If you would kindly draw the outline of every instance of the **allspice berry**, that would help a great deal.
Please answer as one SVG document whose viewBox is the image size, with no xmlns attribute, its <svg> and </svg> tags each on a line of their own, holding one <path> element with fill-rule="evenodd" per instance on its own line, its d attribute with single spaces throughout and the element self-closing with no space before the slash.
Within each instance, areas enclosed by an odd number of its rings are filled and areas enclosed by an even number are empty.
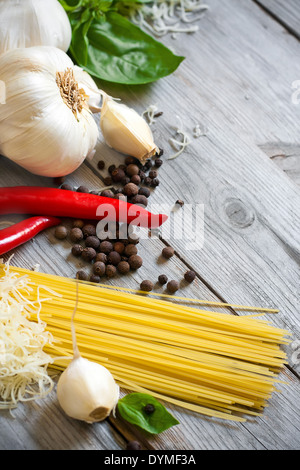
<svg viewBox="0 0 300 470">
<path fill-rule="evenodd" d="M 95 236 L 96 234 L 96 227 L 94 225 L 90 224 L 87 224 L 83 226 L 82 231 L 85 238 L 89 236 Z"/>
<path fill-rule="evenodd" d="M 117 271 L 115 266 L 111 265 L 107 265 L 106 268 L 106 273 L 105 273 L 108 278 L 110 278 L 114 277 Z"/>
<path fill-rule="evenodd" d="M 125 247 L 124 243 L 120 242 L 115 242 L 113 246 L 113 250 L 120 254 L 122 254 L 124 251 Z"/>
<path fill-rule="evenodd" d="M 71 229 L 70 234 L 70 238 L 72 242 L 78 242 L 82 240 L 83 238 L 83 233 L 81 229 L 76 227 L 75 227 Z"/>
<path fill-rule="evenodd" d="M 164 275 L 159 275 L 158 280 L 158 281 L 161 285 L 165 285 L 168 281 L 168 277 L 167 276 L 163 274 Z"/>
<path fill-rule="evenodd" d="M 83 249 L 82 254 L 82 258 L 86 261 L 92 261 L 96 256 L 96 252 L 93 248 L 89 247 L 87 247 Z"/>
<path fill-rule="evenodd" d="M 168 292 L 172 294 L 176 292 L 179 288 L 179 283 L 177 281 L 173 280 L 172 280 L 168 282 L 167 287 Z"/>
<path fill-rule="evenodd" d="M 97 236 L 88 236 L 85 241 L 85 243 L 86 247 L 90 247 L 96 249 L 94 250 L 98 250 L 100 245 L 100 241 Z"/>
<path fill-rule="evenodd" d="M 126 450 L 141 450 L 141 446 L 139 442 L 137 441 L 129 441 L 126 447 Z"/>
<path fill-rule="evenodd" d="M 130 270 L 130 266 L 128 262 L 123 260 L 124 261 L 122 261 L 118 264 L 117 269 L 120 274 L 127 274 Z"/>
<path fill-rule="evenodd" d="M 152 291 L 153 287 L 153 283 L 149 280 L 145 280 L 141 282 L 140 286 L 140 290 L 148 292 Z"/>
<path fill-rule="evenodd" d="M 132 244 L 128 244 L 125 248 L 124 252 L 125 256 L 131 257 L 129 256 L 136 255 L 138 253 L 138 249 L 137 249 L 136 245 Z"/>
<path fill-rule="evenodd" d="M 113 245 L 109 240 L 108 242 L 107 240 L 100 243 L 100 252 L 107 254 L 109 254 L 113 249 Z"/>
<path fill-rule="evenodd" d="M 96 283 L 100 283 L 101 281 L 101 280 L 100 276 L 93 274 L 90 277 L 90 282 Z"/>
<path fill-rule="evenodd" d="M 142 258 L 138 255 L 133 255 L 129 257 L 128 261 L 131 268 L 131 269 L 136 270 L 140 268 L 142 266 L 143 262 Z"/>
<path fill-rule="evenodd" d="M 139 173 L 139 167 L 133 163 L 131 164 L 129 164 L 126 169 L 126 174 L 130 177 L 135 176 L 133 175 L 138 175 Z"/>
<path fill-rule="evenodd" d="M 118 252 L 114 251 L 111 251 L 108 255 L 107 257 L 108 263 L 114 265 L 114 266 L 118 265 L 121 260 L 121 256 Z"/>
<path fill-rule="evenodd" d="M 196 276 L 196 273 L 194 271 L 190 270 L 188 271 L 184 274 L 184 278 L 187 282 L 192 283 L 194 280 Z"/>
<path fill-rule="evenodd" d="M 102 276 L 104 275 L 106 270 L 106 264 L 100 261 L 96 261 L 93 266 L 93 273 L 101 277 Z"/>
<path fill-rule="evenodd" d="M 73 226 L 74 228 L 78 228 L 82 229 L 85 224 L 85 222 L 84 221 L 80 219 L 77 219 L 73 221 Z"/>
<path fill-rule="evenodd" d="M 68 235 L 68 230 L 65 226 L 61 225 L 60 225 L 56 227 L 55 232 L 55 237 L 60 240 L 66 239 Z"/>
<path fill-rule="evenodd" d="M 83 247 L 79 244 L 74 244 L 71 250 L 71 251 L 73 255 L 73 256 L 77 257 L 81 256 L 81 255 L 83 251 Z"/>
<path fill-rule="evenodd" d="M 138 194 L 139 188 L 138 186 L 131 182 L 125 185 L 123 191 L 125 196 L 132 197 Z"/>
<path fill-rule="evenodd" d="M 107 263 L 107 255 L 104 253 L 97 253 L 95 260 L 95 262 L 101 262 L 105 264 Z"/>
<path fill-rule="evenodd" d="M 164 258 L 169 259 L 173 256 L 175 251 L 174 250 L 172 247 L 165 247 L 162 251 L 162 255 Z"/>
<path fill-rule="evenodd" d="M 86 273 L 82 270 L 81 270 L 77 272 L 76 275 L 76 279 L 86 281 L 88 280 L 88 276 L 87 273 Z"/>
</svg>

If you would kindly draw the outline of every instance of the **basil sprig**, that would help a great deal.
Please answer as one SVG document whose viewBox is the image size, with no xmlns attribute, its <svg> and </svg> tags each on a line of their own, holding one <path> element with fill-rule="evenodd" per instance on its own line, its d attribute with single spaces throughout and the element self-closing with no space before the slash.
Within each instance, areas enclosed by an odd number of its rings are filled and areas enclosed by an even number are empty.
<svg viewBox="0 0 300 470">
<path fill-rule="evenodd" d="M 175 425 L 180 424 L 158 400 L 149 394 L 141 393 L 131 393 L 124 396 L 118 403 L 118 410 L 122 418 L 132 424 L 152 434 L 158 434 Z M 153 406 L 154 411 L 149 414 L 146 411 L 150 404 Z"/>
<path fill-rule="evenodd" d="M 59 0 L 69 16 L 72 29 L 72 39 L 69 51 L 74 61 L 91 75 L 105 81 L 130 85 L 143 84 L 153 82 L 174 72 L 180 64 L 184 58 L 176 55 L 164 45 L 135 25 L 125 16 L 126 7 L 132 3 L 144 3 L 150 0 L 127 0 L 123 2 L 116 0 Z"/>
</svg>

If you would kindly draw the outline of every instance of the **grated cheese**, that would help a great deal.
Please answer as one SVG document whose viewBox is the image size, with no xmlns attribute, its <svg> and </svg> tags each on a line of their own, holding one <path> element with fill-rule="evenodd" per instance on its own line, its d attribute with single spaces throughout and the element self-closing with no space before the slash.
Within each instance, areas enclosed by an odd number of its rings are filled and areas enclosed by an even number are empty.
<svg viewBox="0 0 300 470">
<path fill-rule="evenodd" d="M 133 4 L 130 10 L 130 17 L 131 21 L 139 26 L 139 27 L 147 29 L 153 34 L 157 36 L 162 36 L 168 33 L 190 33 L 195 32 L 199 29 L 197 24 L 192 25 L 190 24 L 199 21 L 202 17 L 204 12 L 209 8 L 208 5 L 202 3 L 202 0 L 153 0 L 155 1 L 143 4 Z"/>
<path fill-rule="evenodd" d="M 20 401 L 27 401 L 39 398 L 44 398 L 52 389 L 54 384 L 47 371 L 47 366 L 54 361 L 52 357 L 43 351 L 44 347 L 52 342 L 52 335 L 45 331 L 46 324 L 39 319 L 41 304 L 38 288 L 38 297 L 35 302 L 27 300 L 20 291 L 30 293 L 32 289 L 27 276 L 19 276 L 10 272 L 8 263 L 6 263 L 4 276 L 0 280 L 0 409 L 15 409 Z"/>
</svg>

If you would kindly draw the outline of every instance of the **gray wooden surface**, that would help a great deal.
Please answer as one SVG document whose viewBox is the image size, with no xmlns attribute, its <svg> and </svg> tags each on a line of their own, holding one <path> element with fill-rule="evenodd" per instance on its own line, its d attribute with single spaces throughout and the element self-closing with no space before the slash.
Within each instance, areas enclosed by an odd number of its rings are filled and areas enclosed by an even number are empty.
<svg viewBox="0 0 300 470">
<path fill-rule="evenodd" d="M 162 267 L 168 277 L 179 279 L 189 266 L 197 272 L 196 283 L 182 289 L 180 294 L 210 300 L 222 300 L 233 303 L 279 308 L 280 312 L 271 318 L 275 325 L 289 329 L 293 340 L 300 340 L 300 238 L 299 139 L 300 105 L 292 101 L 292 83 L 300 78 L 300 44 L 294 30 L 300 19 L 300 12 L 296 1 L 208 0 L 209 10 L 199 24 L 199 32 L 189 35 L 162 38 L 165 43 L 187 59 L 174 74 L 149 86 L 131 87 L 106 86 L 105 90 L 141 112 L 154 103 L 163 113 L 152 126 L 157 144 L 164 149 L 165 161 L 159 172 L 161 183 L 151 196 L 150 208 L 172 207 L 177 199 L 183 199 L 186 204 L 204 204 L 204 243 L 200 250 L 190 250 L 185 239 L 168 238 L 163 233 L 157 238 L 140 242 L 140 251 L 144 259 L 143 268 L 132 275 L 109 282 L 135 288 L 143 278 L 155 279 L 162 268 L 158 260 L 162 248 L 170 243 L 176 250 L 176 256 Z M 0 413 L 0 449 L 125 449 L 127 439 L 138 438 L 146 449 L 238 449 L 249 450 L 268 449 L 291 450 L 300 448 L 300 362 L 291 360 L 293 345 L 286 347 L 289 361 L 280 377 L 288 383 L 280 386 L 281 392 L 273 395 L 268 407 L 262 415 L 245 423 L 229 423 L 201 416 L 169 406 L 181 424 L 153 438 L 148 438 L 118 420 L 111 419 L 93 426 L 69 420 L 60 410 L 54 393 L 43 402 L 22 405 L 12 413 Z M 69 254 L 70 244 L 54 242 L 53 230 L 49 230 L 15 252 L 13 264 L 30 269 L 37 262 L 41 271 L 74 277 L 78 264 Z M 102 188 L 106 172 L 97 170 L 97 161 L 102 159 L 109 163 L 123 162 L 124 157 L 106 147 L 100 136 L 94 161 L 86 163 L 66 180 L 74 186 L 87 185 L 92 189 Z M 0 185 L 51 185 L 53 181 L 28 174 L 2 157 L 0 163 Z M 174 152 L 168 140 L 175 135 L 172 126 L 179 124 L 176 116 L 180 117 L 187 132 L 191 134 L 196 123 L 206 128 L 205 135 L 191 139 L 191 143 L 178 159 L 166 160 Z M 193 232 L 193 224 L 188 224 L 189 233 Z"/>
</svg>

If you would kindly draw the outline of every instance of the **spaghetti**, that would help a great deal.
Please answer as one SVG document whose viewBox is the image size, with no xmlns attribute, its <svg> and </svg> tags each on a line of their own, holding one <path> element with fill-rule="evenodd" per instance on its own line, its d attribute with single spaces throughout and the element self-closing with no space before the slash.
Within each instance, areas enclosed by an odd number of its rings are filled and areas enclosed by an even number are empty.
<svg viewBox="0 0 300 470">
<path fill-rule="evenodd" d="M 199 304 L 207 304 L 206 308 L 200 308 L 195 299 L 172 301 L 166 296 L 161 298 L 151 295 L 140 295 L 135 291 L 103 285 L 79 282 L 79 303 L 75 319 L 77 341 L 82 357 L 102 364 L 109 369 L 120 386 L 129 390 L 149 393 L 158 398 L 193 411 L 213 417 L 239 421 L 245 421 L 244 415 L 256 415 L 261 413 L 276 388 L 279 373 L 287 359 L 282 347 L 287 341 L 288 331 L 273 326 L 267 321 L 252 315 L 239 316 L 210 310 L 208 306 L 231 306 L 223 303 L 199 301 Z M 19 293 L 33 303 L 38 299 L 41 306 L 39 315 L 54 340 L 43 348 L 53 359 L 52 368 L 63 370 L 72 356 L 71 318 L 76 298 L 76 280 L 10 267 L 11 272 L 18 276 L 28 276 L 30 288 Z M 275 312 L 274 309 L 247 308 L 252 311 Z M 48 295 L 43 299 L 41 293 L 43 288 Z M 248 307 L 236 306 L 242 309 Z M 0 268 L 0 282 L 2 273 Z"/>
</svg>

